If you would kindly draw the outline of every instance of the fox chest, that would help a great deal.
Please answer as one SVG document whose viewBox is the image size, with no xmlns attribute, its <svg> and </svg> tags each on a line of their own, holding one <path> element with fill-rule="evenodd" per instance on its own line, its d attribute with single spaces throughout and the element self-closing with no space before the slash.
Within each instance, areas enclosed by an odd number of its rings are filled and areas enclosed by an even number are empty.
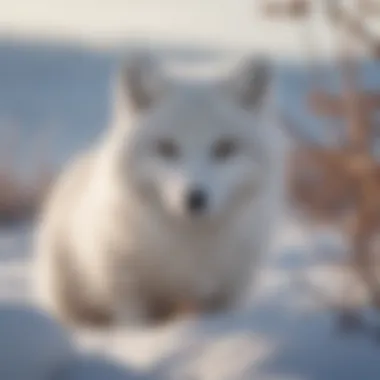
<svg viewBox="0 0 380 380">
<path fill-rule="evenodd" d="M 212 237 L 203 240 L 185 239 L 175 236 L 171 237 L 162 235 L 151 240 L 146 239 L 139 245 L 140 279 L 155 289 L 176 295 L 186 295 L 198 298 L 206 298 L 216 293 L 223 284 L 229 281 L 231 276 L 238 272 L 238 267 L 243 264 L 239 258 L 239 252 L 244 257 L 242 250 L 247 248 L 240 241 L 223 240 Z"/>
</svg>

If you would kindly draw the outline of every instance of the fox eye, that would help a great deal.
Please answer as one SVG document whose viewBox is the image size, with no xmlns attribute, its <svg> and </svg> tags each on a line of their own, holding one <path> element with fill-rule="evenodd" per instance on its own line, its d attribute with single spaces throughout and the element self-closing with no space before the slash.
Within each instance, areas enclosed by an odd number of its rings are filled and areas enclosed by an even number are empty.
<svg viewBox="0 0 380 380">
<path fill-rule="evenodd" d="M 172 140 L 168 139 L 163 139 L 156 142 L 155 150 L 159 156 L 165 159 L 174 159 L 178 158 L 180 153 L 178 145 Z"/>
<path fill-rule="evenodd" d="M 232 139 L 226 138 L 219 141 L 214 145 L 212 150 L 212 154 L 215 159 L 219 161 L 224 161 L 231 158 L 232 157 L 236 154 L 238 149 L 238 145 L 236 141 Z"/>
</svg>

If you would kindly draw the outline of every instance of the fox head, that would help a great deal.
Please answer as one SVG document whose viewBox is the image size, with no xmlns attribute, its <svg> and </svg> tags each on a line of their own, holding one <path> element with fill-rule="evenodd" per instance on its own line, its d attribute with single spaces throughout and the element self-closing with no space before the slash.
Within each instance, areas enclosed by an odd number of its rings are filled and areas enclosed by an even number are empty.
<svg viewBox="0 0 380 380">
<path fill-rule="evenodd" d="M 266 185 L 271 176 L 273 161 L 273 143 L 264 110 L 270 82 L 270 71 L 266 62 L 253 59 L 242 64 L 232 73 L 220 79 L 208 82 L 178 81 L 166 75 L 152 56 L 140 55 L 127 61 L 123 66 L 118 77 L 113 127 L 115 132 L 122 172 L 129 191 L 133 191 L 135 196 L 151 208 L 174 220 L 214 220 L 242 209 L 245 205 L 266 192 Z"/>
</svg>

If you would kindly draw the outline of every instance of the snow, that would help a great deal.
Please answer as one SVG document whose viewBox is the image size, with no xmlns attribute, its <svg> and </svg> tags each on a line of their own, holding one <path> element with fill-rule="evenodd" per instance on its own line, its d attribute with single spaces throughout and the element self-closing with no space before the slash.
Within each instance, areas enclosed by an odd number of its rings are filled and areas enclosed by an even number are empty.
<svg viewBox="0 0 380 380">
<path fill-rule="evenodd" d="M 312 296 L 303 278 L 312 279 L 314 285 L 336 302 L 343 279 L 331 264 L 341 258 L 328 239 L 317 236 L 313 239 L 287 217 L 261 272 L 259 288 L 245 309 L 223 315 L 175 321 L 165 326 L 135 330 L 119 330 L 106 332 L 78 331 L 70 337 L 53 321 L 34 310 L 31 298 L 32 225 L 0 230 L 0 379 L 18 379 L 47 380 L 53 370 L 58 380 L 117 379 L 282 380 L 316 380 L 377 379 L 380 373 L 379 349 L 377 339 L 376 315 L 367 314 L 373 330 L 343 335 L 336 326 L 336 314 Z M 12 152 L 18 157 L 20 170 L 29 175 L 33 168 L 30 158 L 38 145 L 37 136 L 48 134 L 48 150 L 43 152 L 58 167 L 76 152 L 91 143 L 105 124 L 109 111 L 108 99 L 110 78 L 120 55 L 124 50 L 147 45 L 169 63 L 194 65 L 224 61 L 244 51 L 267 52 L 277 60 L 280 104 L 289 111 L 314 139 L 331 137 L 328 125 L 333 120 L 313 118 L 304 103 L 303 96 L 312 83 L 304 63 L 304 48 L 299 32 L 305 30 L 303 25 L 276 24 L 264 21 L 250 8 L 254 1 L 218 0 L 203 1 L 145 0 L 136 1 L 36 0 L 30 6 L 19 0 L 1 1 L 0 26 L 0 129 L 22 137 Z M 380 86 L 379 64 L 363 60 L 363 83 L 372 89 Z M 328 62 L 323 67 L 323 84 L 335 92 L 339 85 Z M 319 41 L 326 54 L 329 44 L 322 21 Z M 315 253 L 321 245 L 326 253 L 321 255 Z M 7 146 L 5 139 L 0 144 L 2 148 Z"/>
<path fill-rule="evenodd" d="M 336 314 L 326 309 L 297 281 L 299 273 L 320 272 L 315 283 L 328 294 L 337 282 L 333 272 L 329 274 L 322 260 L 319 266 L 310 250 L 309 241 L 296 226 L 288 226 L 284 228 L 273 253 L 263 267 L 259 288 L 249 304 L 244 309 L 219 315 L 178 320 L 163 326 L 137 329 L 116 329 L 104 332 L 83 330 L 73 333 L 71 343 L 59 326 L 34 309 L 27 291 L 31 285 L 30 254 L 24 254 L 31 237 L 31 229 L 22 229 L 0 236 L 1 267 L 0 282 L 6 288 L 0 295 L 0 373 L 4 379 L 24 379 L 27 374 L 49 369 L 54 359 L 64 380 L 108 379 L 131 379 L 251 379 L 303 379 L 307 380 L 360 378 L 372 379 L 380 369 L 377 325 L 373 324 L 373 331 L 342 334 L 336 326 Z M 27 377 L 37 380 L 47 378 L 41 377 Z M 14 252 L 14 259 L 10 257 L 9 252 Z"/>
<path fill-rule="evenodd" d="M 5 303 L 0 306 L 0 335 L 1 339 L 0 350 L 0 377 L 6 379 L 35 380 L 46 379 L 60 367 L 64 363 L 72 360 L 73 354 L 70 341 L 64 330 L 52 320 L 45 317 L 45 315 L 29 307 L 18 304 Z"/>
</svg>

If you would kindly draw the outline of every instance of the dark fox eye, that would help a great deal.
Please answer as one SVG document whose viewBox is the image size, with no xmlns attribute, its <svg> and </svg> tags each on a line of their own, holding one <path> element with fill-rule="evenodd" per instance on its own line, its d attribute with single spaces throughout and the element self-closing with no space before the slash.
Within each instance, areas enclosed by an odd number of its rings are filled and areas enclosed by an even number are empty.
<svg viewBox="0 0 380 380">
<path fill-rule="evenodd" d="M 213 146 L 212 153 L 213 157 L 217 160 L 222 161 L 226 160 L 232 157 L 236 154 L 238 149 L 238 145 L 236 141 L 232 139 L 223 139 L 219 141 Z"/>
<path fill-rule="evenodd" d="M 180 151 L 179 153 L 179 148 L 177 144 L 172 140 L 168 139 L 165 139 L 157 141 L 156 146 L 155 148 L 158 155 L 163 158 L 168 159 L 174 159 L 178 158 Z"/>
</svg>

